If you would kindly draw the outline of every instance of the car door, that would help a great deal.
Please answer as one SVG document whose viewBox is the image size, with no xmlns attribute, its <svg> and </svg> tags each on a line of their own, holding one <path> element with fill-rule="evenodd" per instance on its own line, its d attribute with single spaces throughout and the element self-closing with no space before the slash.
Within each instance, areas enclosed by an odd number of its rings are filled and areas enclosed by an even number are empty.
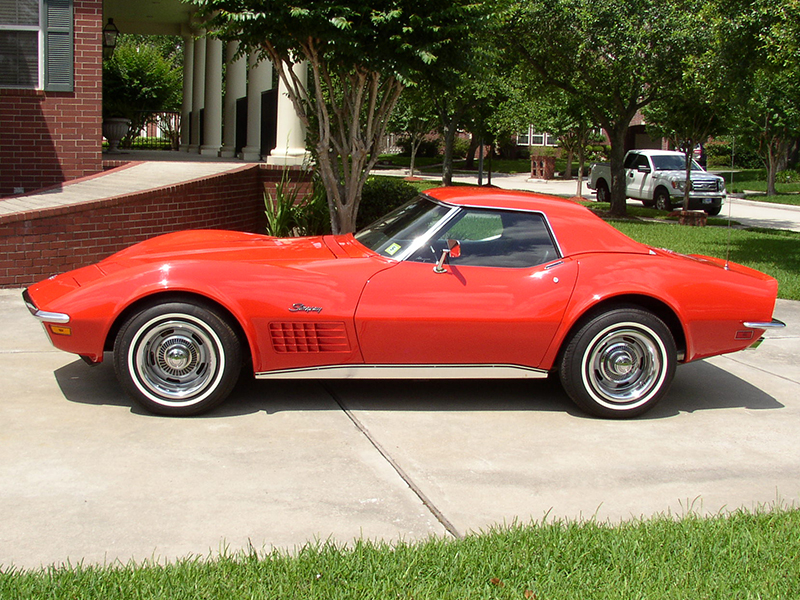
<svg viewBox="0 0 800 600">
<path fill-rule="evenodd" d="M 543 216 L 539 213 L 467 209 L 441 234 L 403 262 L 372 277 L 365 288 L 356 312 L 356 330 L 365 364 L 420 365 L 454 364 L 538 366 L 559 325 L 577 277 L 577 265 L 571 260 L 561 258 Z M 433 269 L 449 239 L 459 240 L 460 257 L 452 257 L 441 273 Z"/>
<path fill-rule="evenodd" d="M 647 197 L 647 189 L 649 186 L 648 180 L 652 175 L 652 168 L 646 155 L 637 154 L 635 160 L 626 171 L 626 195 L 631 198 L 642 199 Z"/>
</svg>

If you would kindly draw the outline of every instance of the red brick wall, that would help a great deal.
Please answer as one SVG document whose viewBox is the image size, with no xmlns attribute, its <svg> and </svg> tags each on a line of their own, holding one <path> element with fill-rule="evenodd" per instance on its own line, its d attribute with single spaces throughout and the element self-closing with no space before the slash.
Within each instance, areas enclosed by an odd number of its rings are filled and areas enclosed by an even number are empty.
<svg viewBox="0 0 800 600">
<path fill-rule="evenodd" d="M 74 43 L 75 59 L 73 92 L 46 92 L 39 90 L 22 90 L 0 89 L 0 197 L 12 194 L 16 188 L 23 188 L 26 192 L 101 171 L 102 67 L 101 31 L 102 27 L 102 0 L 74 0 Z"/>
<path fill-rule="evenodd" d="M 184 229 L 214 228 L 263 233 L 265 225 L 263 194 L 265 190 L 273 190 L 282 177 L 283 168 L 252 164 L 230 172 L 179 185 L 113 198 L 69 206 L 28 211 L 0 216 L 0 287 L 23 287 L 57 273 L 93 263 L 130 245 L 156 235 Z M 304 191 L 310 187 L 308 176 L 297 170 L 291 175 Z"/>
</svg>

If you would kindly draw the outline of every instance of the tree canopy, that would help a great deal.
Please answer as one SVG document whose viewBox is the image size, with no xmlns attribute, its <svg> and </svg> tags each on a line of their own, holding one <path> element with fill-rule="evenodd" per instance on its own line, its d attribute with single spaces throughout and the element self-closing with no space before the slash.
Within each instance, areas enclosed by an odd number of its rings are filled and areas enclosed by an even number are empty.
<svg viewBox="0 0 800 600">
<path fill-rule="evenodd" d="M 300 4 L 292 0 L 192 0 L 206 17 L 209 32 L 224 39 L 237 39 L 245 51 L 257 51 L 273 62 L 299 117 L 307 129 L 309 144 L 327 192 L 333 232 L 338 233 L 354 231 L 362 187 L 376 161 L 388 120 L 403 88 L 418 81 L 422 73 L 429 69 L 447 70 L 457 58 L 447 47 L 465 35 L 480 5 L 464 0 L 421 2 L 414 0 L 337 0 L 310 0 Z M 298 76 L 291 66 L 304 60 L 309 64 L 310 82 Z"/>
<path fill-rule="evenodd" d="M 680 83 L 686 58 L 700 51 L 700 32 L 704 25 L 696 18 L 700 3 L 696 0 L 632 0 L 624 3 L 617 0 L 523 0 L 506 3 L 498 29 L 508 50 L 520 64 L 526 66 L 529 79 L 563 90 L 583 104 L 593 120 L 604 128 L 611 142 L 612 200 L 611 212 L 625 215 L 625 187 L 622 168 L 625 137 L 630 124 L 637 112 Z"/>
</svg>

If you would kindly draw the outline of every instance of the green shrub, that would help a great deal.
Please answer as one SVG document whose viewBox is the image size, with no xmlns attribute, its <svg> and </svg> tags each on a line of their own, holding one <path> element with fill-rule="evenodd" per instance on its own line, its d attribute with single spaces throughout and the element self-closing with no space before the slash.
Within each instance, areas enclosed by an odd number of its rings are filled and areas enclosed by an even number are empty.
<svg viewBox="0 0 800 600">
<path fill-rule="evenodd" d="M 462 158 L 466 157 L 469 151 L 471 142 L 469 138 L 455 137 L 453 144 L 453 156 L 456 158 Z"/>
<path fill-rule="evenodd" d="M 711 141 L 704 146 L 707 162 L 707 168 L 731 168 L 731 153 L 734 152 L 734 167 L 749 169 L 763 167 L 763 163 L 756 152 L 740 144 L 732 144 L 730 139 L 723 138 Z"/>
<path fill-rule="evenodd" d="M 404 204 L 419 194 L 414 186 L 400 179 L 388 177 L 370 177 L 364 185 L 361 202 L 357 218 L 357 229 L 361 229 L 396 208 Z"/>
<path fill-rule="evenodd" d="M 103 62 L 103 117 L 123 117 L 131 120 L 129 134 L 122 142 L 121 147 L 130 147 L 131 140 L 130 136 L 137 134 L 154 113 L 168 111 L 180 111 L 182 97 L 182 69 L 174 66 L 172 61 L 163 55 L 162 50 L 150 43 L 144 43 L 139 36 L 123 36 L 114 53 L 112 58 Z"/>
<path fill-rule="evenodd" d="M 796 183 L 800 182 L 800 171 L 794 170 L 784 170 L 776 173 L 776 183 Z"/>
<path fill-rule="evenodd" d="M 266 231 L 268 235 L 279 237 L 315 235 L 330 233 L 330 218 L 325 189 L 318 177 L 314 179 L 312 191 L 306 198 L 299 199 L 299 186 L 288 179 L 288 171 L 284 171 L 281 180 L 276 186 L 274 196 L 270 193 L 264 193 L 265 211 L 267 223 Z"/>
<path fill-rule="evenodd" d="M 296 206 L 295 217 L 301 235 L 322 235 L 331 233 L 331 228 L 330 213 L 327 200 L 327 193 L 320 177 L 315 174 L 313 181 L 311 193 L 301 202 Z"/>
<path fill-rule="evenodd" d="M 431 158 L 440 155 L 440 146 L 438 137 L 431 139 L 424 139 L 421 143 L 417 151 L 416 156 L 417 158 L 422 157 Z M 411 152 L 411 142 L 410 137 L 404 136 L 397 141 L 397 146 L 401 148 L 401 156 L 410 156 Z"/>
</svg>

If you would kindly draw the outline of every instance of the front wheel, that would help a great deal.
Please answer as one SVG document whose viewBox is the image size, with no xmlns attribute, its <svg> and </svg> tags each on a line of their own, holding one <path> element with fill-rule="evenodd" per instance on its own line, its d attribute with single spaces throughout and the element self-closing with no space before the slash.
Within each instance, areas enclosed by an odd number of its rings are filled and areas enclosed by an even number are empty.
<svg viewBox="0 0 800 600">
<path fill-rule="evenodd" d="M 227 397 L 238 379 L 241 368 L 241 347 L 237 336 L 226 319 L 211 308 L 190 303 L 169 302 L 151 306 L 134 315 L 123 324 L 116 338 L 114 348 L 114 364 L 117 377 L 125 390 L 136 402 L 151 412 L 172 416 L 189 416 L 208 411 Z"/>
<path fill-rule="evenodd" d="M 577 405 L 593 415 L 609 418 L 624 418 L 639 415 L 653 407 L 668 391 L 677 363 L 675 342 L 669 329 L 658 317 L 637 307 L 620 307 L 594 317 L 582 326 L 570 339 L 564 351 L 559 365 L 561 382 L 565 390 Z"/>
<path fill-rule="evenodd" d="M 704 209 L 708 216 L 718 216 L 721 211 L 721 206 L 714 206 L 712 207 L 706 208 Z"/>
<path fill-rule="evenodd" d="M 671 211 L 672 207 L 670 195 L 668 191 L 664 188 L 660 188 L 656 190 L 654 198 L 656 209 L 663 211 Z"/>
</svg>

